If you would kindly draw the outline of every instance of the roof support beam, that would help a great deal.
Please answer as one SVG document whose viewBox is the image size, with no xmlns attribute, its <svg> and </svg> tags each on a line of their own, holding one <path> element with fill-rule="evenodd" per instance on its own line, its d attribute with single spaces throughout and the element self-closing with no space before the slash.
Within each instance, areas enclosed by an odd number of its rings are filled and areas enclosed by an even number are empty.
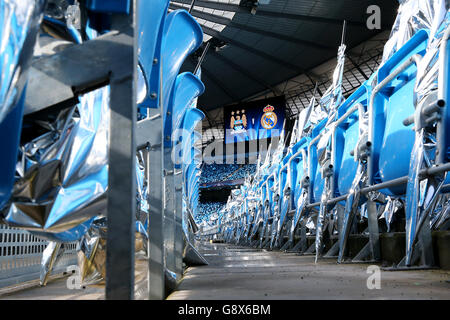
<svg viewBox="0 0 450 320">
<path fill-rule="evenodd" d="M 322 50 L 335 50 L 335 48 L 333 47 L 311 41 L 294 38 L 283 34 L 263 30 L 246 25 L 234 22 L 232 19 L 224 18 L 224 17 L 200 11 L 195 9 L 191 11 L 192 15 L 198 18 L 230 27 L 253 33 L 259 34 L 265 36 L 274 38 L 292 43 L 299 45 L 306 46 L 317 49 Z M 171 3 L 169 7 L 174 10 L 179 9 L 185 9 L 183 6 Z"/>
<path fill-rule="evenodd" d="M 276 63 L 285 68 L 290 70 L 294 70 L 300 74 L 307 74 L 307 71 L 300 67 L 289 62 L 283 60 L 259 50 L 240 42 L 222 35 L 222 34 L 217 31 L 205 26 L 202 26 L 204 32 L 209 35 L 220 40 L 246 51 L 259 56 L 274 63 Z M 309 74 L 312 77 L 316 77 L 316 76 Z"/>
<path fill-rule="evenodd" d="M 349 56 L 346 57 L 349 59 L 349 60 L 355 67 L 362 76 L 367 80 L 370 78 L 365 74 L 365 73 L 360 67 L 359 65 L 355 63 L 353 59 Z"/>
<path fill-rule="evenodd" d="M 217 78 L 206 69 L 204 65 L 201 68 L 201 70 L 202 74 L 206 76 L 208 78 L 214 83 L 229 97 L 235 102 L 242 100 L 238 98 L 228 89 L 227 89 L 223 82 Z"/>
<path fill-rule="evenodd" d="M 244 13 L 250 13 L 250 8 L 242 7 L 238 5 L 213 1 L 212 2 L 208 1 L 195 0 L 195 6 L 197 6 L 205 8 L 210 8 L 210 9 L 226 11 Z M 175 3 L 188 4 L 190 5 L 192 0 L 172 0 L 171 2 Z"/>
<path fill-rule="evenodd" d="M 288 19 L 321 23 L 334 24 L 341 26 L 343 21 L 342 19 L 329 18 L 325 17 L 304 15 L 280 12 L 273 11 L 267 10 L 257 9 L 256 14 L 254 15 L 261 16 Z M 227 11 L 239 13 L 244 14 L 251 14 L 251 7 L 245 7 L 234 4 L 217 2 L 215 1 L 206 1 L 196 0 L 195 6 L 217 10 Z M 366 20 L 362 21 L 346 20 L 349 26 L 355 26 L 362 27 L 366 28 Z M 190 4 L 192 0 L 172 0 L 172 2 L 184 4 Z M 381 29 L 389 29 L 392 27 L 383 24 Z"/>
<path fill-rule="evenodd" d="M 271 86 L 261 79 L 253 75 L 249 72 L 245 70 L 231 60 L 213 51 L 211 51 L 212 56 L 220 60 L 234 69 L 238 72 L 242 74 L 255 82 L 269 90 L 270 90 L 276 95 L 280 95 L 281 93 L 275 88 Z"/>
</svg>

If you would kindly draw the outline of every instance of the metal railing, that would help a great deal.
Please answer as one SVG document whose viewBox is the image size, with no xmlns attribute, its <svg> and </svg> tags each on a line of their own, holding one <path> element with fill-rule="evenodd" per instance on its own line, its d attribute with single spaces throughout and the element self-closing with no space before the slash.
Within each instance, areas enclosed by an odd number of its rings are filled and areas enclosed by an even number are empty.
<svg viewBox="0 0 450 320">
<path fill-rule="evenodd" d="M 49 242 L 39 238 L 24 230 L 8 227 L 4 225 L 0 225 L 0 288 L 18 284 L 24 282 L 39 279 L 41 267 L 41 261 L 42 253 Z M 76 242 L 64 244 L 64 250 L 53 269 L 53 274 L 61 273 L 66 271 L 67 266 L 73 265 L 77 265 L 77 259 Z"/>
</svg>

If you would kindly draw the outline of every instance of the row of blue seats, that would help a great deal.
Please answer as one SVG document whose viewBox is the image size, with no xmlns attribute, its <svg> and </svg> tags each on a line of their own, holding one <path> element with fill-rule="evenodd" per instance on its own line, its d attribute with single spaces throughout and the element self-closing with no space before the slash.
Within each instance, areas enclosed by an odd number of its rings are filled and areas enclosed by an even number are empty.
<svg viewBox="0 0 450 320">
<path fill-rule="evenodd" d="M 343 206 L 352 201 L 349 196 L 355 193 L 355 177 L 359 177 L 359 183 L 365 174 L 367 181 L 364 186 L 374 186 L 386 182 L 386 187 L 377 190 L 386 196 L 407 198 L 407 184 L 403 183 L 388 184 L 411 175 L 412 156 L 417 134 L 413 129 L 414 123 L 404 123 L 405 119 L 416 113 L 417 103 L 415 96 L 415 89 L 418 65 L 427 52 L 430 36 L 428 30 L 420 30 L 370 77 L 367 81 L 340 105 L 336 113 L 332 113 L 315 127 L 310 135 L 305 136 L 282 156 L 280 161 L 273 161 L 251 184 L 240 190 L 247 195 L 256 195 L 255 205 L 249 210 L 230 210 L 221 222 L 227 239 L 239 241 L 243 235 L 252 236 L 259 232 L 260 236 L 271 235 L 273 240 L 279 240 L 281 230 L 286 226 L 288 213 L 294 211 L 289 232 L 291 236 L 299 221 L 323 206 L 324 198 L 330 200 L 334 198 Z M 441 60 L 439 86 L 440 97 L 434 95 L 432 103 L 438 100 L 447 102 L 450 91 L 448 83 L 448 48 L 442 43 L 439 55 L 446 58 Z M 443 162 L 448 163 L 450 159 L 450 131 L 446 129 L 450 124 L 450 113 L 447 106 L 441 109 L 440 128 L 445 128 L 445 134 L 439 137 Z M 414 221 L 416 212 L 407 212 L 407 228 L 414 228 L 418 221 Z M 330 152 L 330 161 L 320 162 L 325 152 Z M 440 36 L 448 36 L 443 25 Z M 328 201 L 324 206 L 327 215 L 331 206 L 327 206 Z M 450 181 L 449 175 L 442 184 L 447 185 Z M 407 253 L 412 245 L 410 240 L 407 244 Z M 362 201 L 355 204 L 361 209 Z M 316 217 L 315 228 L 320 225 Z"/>
</svg>

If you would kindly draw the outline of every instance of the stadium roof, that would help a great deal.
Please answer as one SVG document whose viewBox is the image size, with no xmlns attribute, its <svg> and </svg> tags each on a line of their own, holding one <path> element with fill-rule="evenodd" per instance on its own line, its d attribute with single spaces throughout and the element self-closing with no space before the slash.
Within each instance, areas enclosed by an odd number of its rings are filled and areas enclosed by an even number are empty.
<svg viewBox="0 0 450 320">
<path fill-rule="evenodd" d="M 347 21 L 346 43 L 348 56 L 352 56 L 351 49 L 375 36 L 379 33 L 390 29 L 394 21 L 398 4 L 391 0 L 260 0 L 195 0 L 191 13 L 202 27 L 205 35 L 204 44 L 193 57 L 186 62 L 182 71 L 193 71 L 205 46 L 209 41 L 210 47 L 202 64 L 202 79 L 206 87 L 205 93 L 200 97 L 198 106 L 206 111 L 239 102 L 261 93 L 270 91 L 275 95 L 284 94 L 276 86 L 299 75 L 305 75 L 312 85 L 316 82 L 323 82 L 323 75 L 316 74 L 311 70 L 337 56 L 337 49 L 340 44 L 343 21 Z M 375 4 L 381 8 L 381 30 L 369 30 L 366 25 L 368 17 L 367 8 Z M 170 10 L 183 9 L 189 10 L 193 0 L 171 0 Z"/>
</svg>

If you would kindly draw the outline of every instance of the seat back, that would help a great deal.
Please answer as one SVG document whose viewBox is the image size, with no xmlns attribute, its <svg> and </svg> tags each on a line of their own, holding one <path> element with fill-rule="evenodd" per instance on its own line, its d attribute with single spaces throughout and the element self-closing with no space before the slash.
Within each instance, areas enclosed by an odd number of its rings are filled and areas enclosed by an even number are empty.
<svg viewBox="0 0 450 320">
<path fill-rule="evenodd" d="M 297 144 L 301 144 L 300 145 L 297 150 L 297 155 L 293 157 L 290 163 L 290 169 L 291 191 L 293 196 L 293 200 L 291 204 L 292 208 L 296 208 L 297 203 L 302 191 L 301 183 L 304 177 L 308 175 L 307 169 L 308 165 L 307 152 L 308 147 L 311 140 L 310 138 L 304 138 Z"/>
<path fill-rule="evenodd" d="M 324 188 L 324 180 L 321 173 L 320 166 L 318 159 L 318 149 L 317 147 L 319 140 L 314 141 L 316 142 L 311 142 L 309 146 L 308 159 L 309 164 L 308 168 L 310 180 L 310 202 L 312 203 L 320 201 L 321 196 Z M 325 128 L 328 118 L 326 118 L 319 123 L 313 130 L 312 139 L 318 138 Z"/>
<path fill-rule="evenodd" d="M 414 113 L 414 91 L 417 69 L 416 65 L 412 64 L 380 91 L 374 98 L 373 114 L 370 118 L 369 128 L 373 131 L 372 151 L 373 163 L 373 182 L 385 182 L 408 175 L 411 154 L 415 139 L 415 135 L 411 125 L 407 127 L 403 125 L 403 120 Z M 380 68 L 378 74 L 378 85 L 400 66 L 415 54 L 424 55 L 428 39 L 428 31 L 422 30 L 417 33 Z M 397 186 L 382 191 L 390 194 L 398 195 L 405 193 L 405 186 Z"/>
<path fill-rule="evenodd" d="M 445 151 L 444 162 L 450 162 L 450 130 L 447 129 L 450 128 L 450 84 L 449 80 L 450 74 L 450 39 L 448 39 L 446 47 L 440 51 L 440 61 L 441 65 L 440 66 L 441 70 L 440 71 L 441 77 L 440 81 L 443 89 L 443 98 L 446 103 L 446 105 L 442 113 L 443 120 L 442 125 L 445 129 L 444 140 L 444 149 Z M 450 179 L 450 175 L 448 175 L 446 179 Z M 449 24 L 444 24 L 447 25 L 447 29 Z M 444 34 L 445 37 L 445 31 Z"/>
<path fill-rule="evenodd" d="M 200 79 L 196 76 L 189 72 L 185 72 L 177 76 L 175 84 L 174 93 L 173 104 L 172 108 L 173 120 L 171 129 L 175 130 L 180 128 L 183 121 L 182 122 L 185 113 L 192 104 L 195 98 L 199 96 L 204 92 L 205 88 L 203 84 Z M 200 120 L 204 119 L 204 115 L 202 112 L 203 116 Z M 194 122 L 196 124 L 198 120 Z M 185 125 L 187 126 L 187 122 Z"/>
<path fill-rule="evenodd" d="M 142 94 L 138 93 L 138 105 L 141 109 L 150 108 L 157 108 L 159 95 L 156 99 L 150 95 L 159 92 L 161 62 L 161 47 L 164 28 L 164 23 L 167 13 L 169 2 L 168 0 L 138 0 L 139 11 L 138 28 L 138 49 L 139 71 L 142 76 L 143 84 L 139 90 L 143 90 Z M 146 114 L 145 109 L 141 112 Z"/>
<path fill-rule="evenodd" d="M 202 152 L 194 147 L 199 138 L 200 140 L 202 135 L 198 136 L 194 130 L 199 121 L 204 119 L 205 115 L 202 111 L 196 108 L 188 108 L 184 113 L 180 126 L 182 129 L 179 133 L 178 137 L 178 141 L 175 145 L 174 155 L 179 158 L 175 158 L 175 168 L 183 168 L 184 165 L 194 162 L 199 158 L 197 152 Z"/>
<path fill-rule="evenodd" d="M 164 26 L 164 31 L 162 41 L 162 95 L 164 110 L 164 121 L 165 127 L 170 124 L 167 123 L 167 116 L 168 110 L 172 114 L 174 86 L 176 78 L 185 59 L 192 53 L 199 48 L 203 40 L 203 33 L 201 27 L 191 15 L 186 10 L 175 10 L 168 14 Z"/>
<path fill-rule="evenodd" d="M 360 105 L 365 112 L 369 102 L 371 90 L 370 84 L 373 80 L 375 74 L 352 94 L 338 109 L 338 118 L 341 119 L 347 112 L 353 108 L 358 108 L 348 117 L 341 123 L 337 125 L 334 135 L 335 143 L 332 151 L 333 155 L 333 161 L 335 196 L 345 195 L 349 192 L 357 170 L 358 163 L 351 153 L 355 148 L 358 142 L 360 133 Z"/>
</svg>

